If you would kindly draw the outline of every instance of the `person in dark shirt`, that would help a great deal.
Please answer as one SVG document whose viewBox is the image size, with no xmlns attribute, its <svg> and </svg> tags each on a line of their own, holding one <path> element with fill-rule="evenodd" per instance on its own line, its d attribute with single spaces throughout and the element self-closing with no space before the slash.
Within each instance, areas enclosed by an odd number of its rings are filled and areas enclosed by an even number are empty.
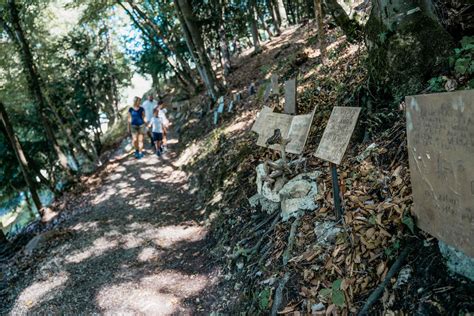
<svg viewBox="0 0 474 316">
<path fill-rule="evenodd" d="M 141 97 L 134 97 L 133 107 L 129 108 L 128 129 L 129 133 L 132 135 L 133 145 L 135 149 L 135 156 L 138 160 L 143 157 L 143 141 L 144 137 L 146 120 L 144 108 L 140 106 L 141 102 Z"/>
</svg>

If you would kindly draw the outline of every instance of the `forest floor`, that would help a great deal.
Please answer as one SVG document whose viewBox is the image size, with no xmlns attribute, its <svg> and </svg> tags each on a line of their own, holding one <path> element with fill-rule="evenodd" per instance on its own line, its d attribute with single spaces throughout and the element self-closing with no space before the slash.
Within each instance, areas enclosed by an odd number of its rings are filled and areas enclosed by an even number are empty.
<svg viewBox="0 0 474 316">
<path fill-rule="evenodd" d="M 212 310 L 216 294 L 219 290 L 219 267 L 211 262 L 205 248 L 207 230 L 200 222 L 202 216 L 195 206 L 195 199 L 187 184 L 188 175 L 173 165 L 177 155 L 174 151 L 175 140 L 165 158 L 159 158 L 149 152 L 142 160 L 136 160 L 130 155 L 124 155 L 108 165 L 104 171 L 88 180 L 88 189 L 73 202 L 78 210 L 77 214 L 44 236 L 32 250 L 31 257 L 18 264 L 7 294 L 0 307 L 0 314 L 88 314 L 92 313 L 111 314 L 172 314 L 193 313 Z"/>
</svg>

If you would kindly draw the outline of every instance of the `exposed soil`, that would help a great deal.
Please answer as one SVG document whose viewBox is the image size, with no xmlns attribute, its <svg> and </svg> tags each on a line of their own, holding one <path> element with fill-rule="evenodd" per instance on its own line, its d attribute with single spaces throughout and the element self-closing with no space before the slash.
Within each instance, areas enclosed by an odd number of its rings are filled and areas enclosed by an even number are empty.
<svg viewBox="0 0 474 316">
<path fill-rule="evenodd" d="M 92 313 L 111 314 L 187 314 L 214 310 L 216 293 L 223 291 L 219 287 L 220 274 L 218 266 L 209 260 L 209 253 L 205 251 L 207 230 L 202 223 L 203 214 L 195 205 L 195 196 L 190 193 L 187 181 L 189 175 L 172 165 L 176 157 L 172 144 L 165 158 L 159 158 L 149 152 L 141 161 L 128 155 L 110 164 L 100 176 L 101 180 L 82 195 L 83 202 L 74 206 L 88 211 L 78 214 L 56 227 L 54 235 L 47 233 L 27 261 L 24 256 L 10 270 L 9 289 L 3 294 L 0 314 L 88 314 Z"/>
</svg>

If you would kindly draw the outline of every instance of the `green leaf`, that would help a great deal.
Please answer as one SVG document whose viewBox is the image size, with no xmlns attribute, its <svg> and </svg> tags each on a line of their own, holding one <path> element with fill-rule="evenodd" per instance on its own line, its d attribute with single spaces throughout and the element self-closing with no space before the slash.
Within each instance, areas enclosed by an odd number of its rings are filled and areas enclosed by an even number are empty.
<svg viewBox="0 0 474 316">
<path fill-rule="evenodd" d="M 336 290 L 332 292 L 332 302 L 339 307 L 344 307 L 345 305 L 345 298 L 344 293 L 340 290 Z"/>
<path fill-rule="evenodd" d="M 325 289 L 321 289 L 319 292 L 319 295 L 323 297 L 328 297 L 333 292 L 332 289 L 327 288 L 323 288 Z"/>
<path fill-rule="evenodd" d="M 260 292 L 258 296 L 259 300 L 259 306 L 261 310 L 266 310 L 268 307 L 270 299 L 270 289 L 267 287 Z"/>
<path fill-rule="evenodd" d="M 470 59 L 466 58 L 459 58 L 456 60 L 455 67 L 455 72 L 461 75 L 464 75 L 467 71 L 469 67 L 470 63 Z"/>
<path fill-rule="evenodd" d="M 335 290 L 339 290 L 341 288 L 342 280 L 343 279 L 338 279 L 334 281 L 332 285 L 332 289 Z"/>
<path fill-rule="evenodd" d="M 409 228 L 413 235 L 415 233 L 414 224 L 413 218 L 409 215 L 407 214 L 406 213 L 402 220 L 403 224 L 404 224 Z"/>
</svg>

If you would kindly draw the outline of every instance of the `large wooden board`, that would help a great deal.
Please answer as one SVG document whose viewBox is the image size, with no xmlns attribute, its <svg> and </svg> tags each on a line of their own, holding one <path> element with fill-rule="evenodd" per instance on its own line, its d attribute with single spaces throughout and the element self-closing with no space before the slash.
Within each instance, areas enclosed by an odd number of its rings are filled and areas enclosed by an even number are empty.
<svg viewBox="0 0 474 316">
<path fill-rule="evenodd" d="M 357 121 L 361 108 L 357 107 L 338 107 L 334 107 L 315 155 L 319 158 L 336 164 L 340 164 L 348 145 Z"/>
<path fill-rule="evenodd" d="M 285 96 L 284 113 L 289 114 L 296 114 L 296 79 L 291 79 L 287 81 L 286 81 L 284 86 Z"/>
<path fill-rule="evenodd" d="M 406 97 L 406 106 L 408 147 L 410 170 L 414 202 L 414 212 L 418 226 L 439 239 L 457 248 L 470 256 L 474 257 L 474 110 L 474 90 L 446 93 L 412 96 Z"/>
<path fill-rule="evenodd" d="M 280 146 L 277 144 L 268 146 L 266 142 L 274 133 L 275 129 L 280 129 L 281 136 L 286 139 L 290 137 L 290 141 L 285 148 L 286 152 L 296 154 L 300 154 L 303 152 L 306 141 L 308 137 L 315 110 L 309 114 L 293 116 L 281 113 L 274 113 L 271 108 L 265 106 L 259 114 L 252 128 L 252 131 L 257 132 L 259 136 L 257 141 L 257 145 L 275 150 L 280 150 Z"/>
</svg>

